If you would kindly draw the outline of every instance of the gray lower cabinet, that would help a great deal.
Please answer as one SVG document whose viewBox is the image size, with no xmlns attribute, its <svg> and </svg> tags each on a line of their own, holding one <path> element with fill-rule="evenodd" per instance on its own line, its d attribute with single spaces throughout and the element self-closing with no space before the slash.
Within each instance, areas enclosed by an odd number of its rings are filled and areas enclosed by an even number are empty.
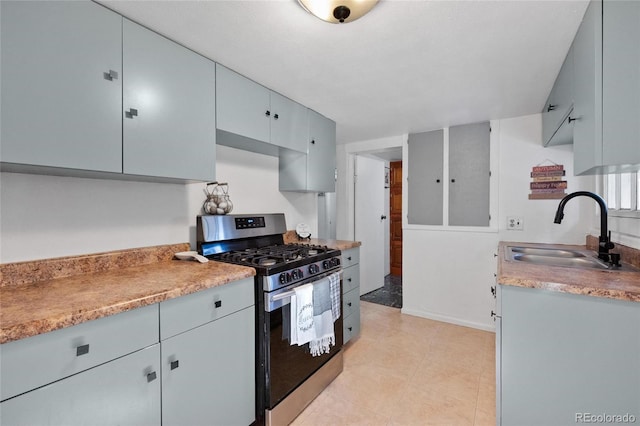
<svg viewBox="0 0 640 426">
<path fill-rule="evenodd" d="M 102 425 L 106 426 L 121 425 L 138 426 L 142 425 L 157 426 L 161 424 L 160 409 L 160 345 L 156 344 L 147 348 L 29 392 L 0 403 L 0 423 L 9 426 L 60 425 L 71 426 Z"/>
<path fill-rule="evenodd" d="M 205 424 L 228 425 L 248 425 L 255 421 L 255 331 L 254 279 L 246 279 L 160 303 L 162 370 L 162 411 L 163 425 L 190 425 Z"/>
<path fill-rule="evenodd" d="M 308 127 L 307 108 L 217 63 L 216 68 L 216 100 L 217 104 L 216 119 L 216 126 L 218 134 L 218 143 L 225 145 L 269 155 L 277 156 L 280 148 L 285 148 L 300 152 L 306 152 L 306 146 Z"/>
<path fill-rule="evenodd" d="M 574 41 L 574 108 L 570 116 L 573 120 L 574 164 L 574 174 L 581 175 L 635 171 L 640 170 L 640 122 L 637 118 L 640 114 L 640 12 L 640 1 L 613 1 L 591 0 Z"/>
<path fill-rule="evenodd" d="M 1 386 L 0 423 L 7 425 L 111 425 L 115 424 L 138 425 L 158 425 L 160 420 L 160 349 L 158 343 L 158 304 L 145 307 L 1 345 L 0 349 L 1 375 Z"/>
<path fill-rule="evenodd" d="M 123 62 L 124 66 L 122 131 L 123 135 L 123 170 L 125 174 L 184 179 L 199 181 L 215 180 L 215 63 L 127 19 L 123 19 Z"/>
<path fill-rule="evenodd" d="M 1 25 L 1 121 L 2 163 L 53 167 L 122 173 L 121 117 L 122 81 L 122 17 L 93 2 L 37 1 L 1 1 L 0 5 Z"/>
<path fill-rule="evenodd" d="M 593 418 L 598 415 L 640 418 L 640 320 L 640 303 L 510 286 L 498 286 L 498 310 L 501 314 L 496 338 L 498 423 L 506 426 L 517 425 L 573 425 L 577 423 L 594 423 Z M 627 423 L 622 421 L 601 420 L 596 423 Z"/>
<path fill-rule="evenodd" d="M 488 226 L 490 219 L 489 205 L 490 195 L 490 126 L 488 122 L 483 122 L 458 126 L 450 127 L 448 139 L 448 158 L 444 158 L 445 137 L 443 129 L 416 134 L 410 134 L 408 140 L 408 223 L 423 225 L 444 225 L 444 189 L 447 184 L 449 196 L 448 203 L 448 226 Z M 449 165 L 449 178 L 445 181 L 444 164 L 446 160 Z"/>
<path fill-rule="evenodd" d="M 314 111 L 309 110 L 309 126 L 306 138 L 307 143 L 306 154 L 288 150 L 284 150 L 279 153 L 279 191 L 322 192 L 335 192 L 336 148 L 336 123 Z"/>
<path fill-rule="evenodd" d="M 343 341 L 345 344 L 350 340 L 360 334 L 360 285 L 359 248 L 355 247 L 347 250 L 342 251 L 343 278 L 342 283 L 343 301 L 342 305 L 343 309 Z"/>
</svg>

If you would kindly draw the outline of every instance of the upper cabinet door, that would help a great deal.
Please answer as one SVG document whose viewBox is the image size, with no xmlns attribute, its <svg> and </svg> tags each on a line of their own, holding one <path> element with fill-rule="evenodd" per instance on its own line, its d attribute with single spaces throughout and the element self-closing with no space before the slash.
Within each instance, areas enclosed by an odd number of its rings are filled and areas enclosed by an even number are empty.
<svg viewBox="0 0 640 426">
<path fill-rule="evenodd" d="M 479 123 L 450 127 L 449 132 L 449 226 L 489 226 L 490 182 L 490 126 L 488 122 Z"/>
<path fill-rule="evenodd" d="M 627 165 L 636 165 L 635 170 L 640 169 L 640 1 L 609 1 L 604 4 L 603 23 L 603 124 L 602 151 L 604 165 L 621 165 L 620 172 Z"/>
<path fill-rule="evenodd" d="M 430 225 L 443 225 L 443 178 L 444 134 L 443 130 L 432 131 L 409 135 L 408 144 L 408 212 L 407 216 L 409 224 Z"/>
<path fill-rule="evenodd" d="M 1 1 L 1 118 L 2 162 L 113 172 L 122 172 L 121 129 L 121 93 L 122 86 L 121 33 L 122 17 L 92 2 L 66 1 Z"/>
<path fill-rule="evenodd" d="M 574 107 L 571 116 L 576 119 L 573 123 L 574 149 L 574 174 L 578 175 L 585 172 L 595 165 L 602 164 L 601 140 L 602 136 L 602 7 L 601 1 L 592 1 L 586 11 L 573 43 L 574 59 Z"/>
<path fill-rule="evenodd" d="M 565 121 L 573 106 L 573 49 L 570 49 L 560 70 L 542 113 L 542 122 L 543 144 L 546 146 L 551 145 L 568 144 L 573 142 L 572 132 L 558 130 L 563 126 L 569 127 L 571 126 Z"/>
<path fill-rule="evenodd" d="M 336 126 L 335 122 L 326 118 L 314 111 L 309 110 L 309 124 L 307 166 L 307 190 L 321 192 L 335 192 L 336 147 Z"/>
<path fill-rule="evenodd" d="M 217 104 L 216 125 L 217 129 L 264 142 L 270 142 L 270 126 L 272 113 L 270 105 L 270 90 L 236 73 L 221 65 L 216 64 L 216 94 Z"/>
<path fill-rule="evenodd" d="M 123 59 L 124 65 L 123 116 L 123 173 L 150 176 L 199 180 L 215 180 L 215 63 L 131 21 L 123 19 Z"/>
<path fill-rule="evenodd" d="M 302 152 L 307 152 L 309 129 L 309 120 L 307 108 L 275 92 L 271 92 L 270 97 L 271 115 L 270 142 L 278 146 Z"/>
</svg>

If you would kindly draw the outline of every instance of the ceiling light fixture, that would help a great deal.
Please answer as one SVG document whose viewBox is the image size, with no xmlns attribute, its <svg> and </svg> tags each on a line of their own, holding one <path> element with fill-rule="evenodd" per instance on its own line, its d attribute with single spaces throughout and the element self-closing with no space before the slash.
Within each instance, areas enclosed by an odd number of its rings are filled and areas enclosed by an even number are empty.
<svg viewBox="0 0 640 426">
<path fill-rule="evenodd" d="M 377 4 L 378 0 L 298 0 L 303 8 L 320 19 L 332 23 L 347 23 L 355 20 L 363 16 L 367 13 Z"/>
</svg>

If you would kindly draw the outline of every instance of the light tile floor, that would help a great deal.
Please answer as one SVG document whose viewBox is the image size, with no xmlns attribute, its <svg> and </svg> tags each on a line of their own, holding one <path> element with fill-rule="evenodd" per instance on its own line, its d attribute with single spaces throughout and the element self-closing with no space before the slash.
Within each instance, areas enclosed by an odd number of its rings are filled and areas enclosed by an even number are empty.
<svg viewBox="0 0 640 426">
<path fill-rule="evenodd" d="M 495 425 L 495 335 L 492 333 L 402 314 L 399 309 L 361 301 L 361 336 L 345 345 L 344 371 L 292 422 L 293 426 L 334 425 L 427 425 L 456 426 Z"/>
</svg>

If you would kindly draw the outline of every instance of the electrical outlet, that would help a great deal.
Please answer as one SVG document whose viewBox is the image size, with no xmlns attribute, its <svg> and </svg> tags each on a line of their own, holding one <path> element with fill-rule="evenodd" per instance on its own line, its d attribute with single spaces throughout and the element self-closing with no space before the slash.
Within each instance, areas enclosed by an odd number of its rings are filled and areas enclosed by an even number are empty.
<svg viewBox="0 0 640 426">
<path fill-rule="evenodd" d="M 523 230 L 524 222 L 523 218 L 521 217 L 510 216 L 508 217 L 507 218 L 507 230 Z"/>
</svg>

